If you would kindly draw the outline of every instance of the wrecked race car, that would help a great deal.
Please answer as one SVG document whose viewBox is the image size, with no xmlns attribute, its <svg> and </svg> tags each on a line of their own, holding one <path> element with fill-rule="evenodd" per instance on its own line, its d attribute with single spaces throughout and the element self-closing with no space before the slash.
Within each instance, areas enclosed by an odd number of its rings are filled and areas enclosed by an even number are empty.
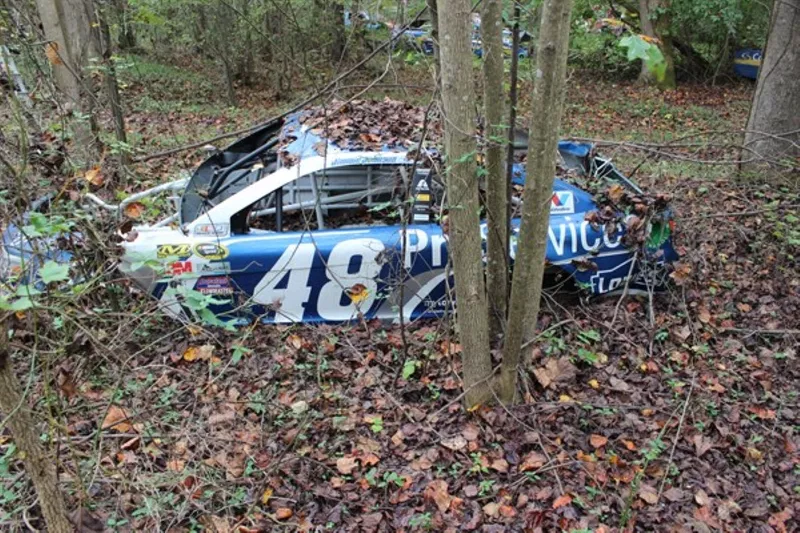
<svg viewBox="0 0 800 533">
<path fill-rule="evenodd" d="M 434 152 L 419 149 L 426 131 L 436 137 L 438 124 L 427 124 L 424 110 L 398 102 L 358 102 L 302 112 L 262 128 L 207 158 L 187 181 L 169 184 L 135 197 L 182 188 L 176 213 L 156 224 L 137 226 L 126 234 L 119 269 L 160 302 L 166 312 L 176 317 L 238 323 L 259 320 L 270 323 L 333 322 L 375 318 L 393 320 L 440 316 L 452 310 L 452 273 L 448 267 L 447 205 Z M 548 284 L 572 284 L 592 294 L 658 290 L 666 284 L 667 265 L 678 257 L 671 244 L 672 217 L 664 200 L 648 198 L 607 160 L 593 154 L 591 145 L 561 141 L 559 148 L 561 177 L 554 182 L 548 237 Z M 515 163 L 513 205 L 518 207 L 525 178 L 523 161 Z M 23 248 L 5 243 L 6 263 L 19 264 L 18 254 Z M 510 256 L 513 262 L 520 220 L 513 216 Z M 108 209 L 122 208 L 95 200 Z"/>
</svg>

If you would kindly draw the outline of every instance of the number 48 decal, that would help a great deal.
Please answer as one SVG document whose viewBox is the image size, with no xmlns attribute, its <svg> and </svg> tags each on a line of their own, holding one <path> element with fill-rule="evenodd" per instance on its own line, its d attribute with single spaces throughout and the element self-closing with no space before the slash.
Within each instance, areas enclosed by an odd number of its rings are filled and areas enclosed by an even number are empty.
<svg viewBox="0 0 800 533">
<path fill-rule="evenodd" d="M 324 320 L 339 321 L 351 319 L 359 312 L 366 313 L 375 301 L 377 290 L 377 278 L 382 268 L 375 259 L 384 249 L 383 241 L 371 238 L 362 238 L 340 242 L 332 249 L 326 261 L 325 275 L 327 279 L 321 287 L 316 306 L 318 315 Z M 314 258 L 319 252 L 315 243 L 300 243 L 287 248 L 269 272 L 265 274 L 254 290 L 253 298 L 256 303 L 274 307 L 276 311 L 275 322 L 293 322 L 302 320 L 312 290 L 310 280 Z M 357 267 L 355 272 L 349 272 L 354 261 Z"/>
</svg>

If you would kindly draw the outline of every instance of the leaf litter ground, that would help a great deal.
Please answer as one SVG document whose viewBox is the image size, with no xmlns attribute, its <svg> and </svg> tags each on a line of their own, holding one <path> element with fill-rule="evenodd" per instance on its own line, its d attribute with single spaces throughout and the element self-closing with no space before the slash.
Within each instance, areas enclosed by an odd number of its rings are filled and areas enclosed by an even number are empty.
<svg viewBox="0 0 800 533">
<path fill-rule="evenodd" d="M 636 177 L 644 189 L 671 194 L 678 218 L 678 243 L 684 255 L 673 276 L 676 286 L 660 297 L 565 302 L 554 294 L 546 296 L 539 337 L 532 347 L 533 365 L 522 379 L 523 402 L 512 407 L 482 407 L 467 413 L 461 405 L 459 346 L 446 322 L 413 324 L 406 332 L 377 323 L 348 326 L 257 327 L 234 334 L 219 331 L 183 330 L 149 347 L 131 344 L 115 364 L 64 364 L 59 389 L 66 407 L 62 479 L 83 530 L 262 531 L 284 530 L 587 531 L 792 531 L 799 509 L 797 338 L 800 327 L 800 281 L 796 275 L 798 195 L 768 186 L 740 185 L 726 176 L 703 177 L 707 167 L 648 161 Z M 579 81 L 569 96 L 568 127 L 587 136 L 669 139 L 691 129 L 716 128 L 721 116 L 729 127 L 741 127 L 749 91 L 739 86 L 718 88 L 686 87 L 665 97 L 623 84 Z M 621 167 L 635 166 L 635 154 L 619 153 Z M 19 461 L 11 461 L 11 472 L 19 472 Z M 86 340 L 90 353 L 101 349 Z"/>
</svg>

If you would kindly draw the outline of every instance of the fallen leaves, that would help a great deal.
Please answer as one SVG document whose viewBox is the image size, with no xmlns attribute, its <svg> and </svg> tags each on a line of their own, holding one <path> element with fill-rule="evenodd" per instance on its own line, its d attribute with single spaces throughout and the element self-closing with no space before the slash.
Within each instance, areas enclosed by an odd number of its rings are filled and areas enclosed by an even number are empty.
<svg viewBox="0 0 800 533">
<path fill-rule="evenodd" d="M 557 509 L 569 505 L 572 501 L 572 497 L 568 494 L 564 494 L 555 500 L 552 505 L 552 509 Z"/>
<path fill-rule="evenodd" d="M 557 359 L 552 358 L 548 359 L 544 366 L 534 369 L 534 375 L 543 388 L 547 388 L 553 383 L 561 381 L 568 381 L 573 380 L 577 373 L 577 369 L 570 361 L 569 357 L 562 357 Z"/>
<path fill-rule="evenodd" d="M 132 431 L 133 427 L 129 420 L 128 416 L 124 409 L 116 405 L 111 405 L 108 410 L 101 427 L 104 429 L 109 429 L 121 433 L 128 433 Z"/>
<path fill-rule="evenodd" d="M 182 357 L 184 361 L 191 362 L 198 360 L 202 360 L 206 361 L 211 360 L 212 356 L 213 356 L 214 346 L 206 344 L 202 346 L 190 346 L 183 352 Z"/>
<path fill-rule="evenodd" d="M 596 434 L 592 434 L 590 437 L 590 444 L 596 449 L 600 448 L 606 445 L 608 441 L 608 438 L 604 436 Z"/>
<path fill-rule="evenodd" d="M 535 470 L 545 465 L 547 461 L 546 457 L 542 454 L 538 452 L 533 451 L 528 454 L 524 457 L 519 469 L 521 472 L 525 472 Z"/>
<path fill-rule="evenodd" d="M 448 485 L 446 481 L 440 479 L 436 479 L 430 482 L 429 482 L 424 491 L 423 495 L 426 500 L 433 501 L 436 505 L 440 512 L 445 513 L 449 508 L 453 497 L 448 492 Z"/>
<path fill-rule="evenodd" d="M 85 172 L 84 179 L 90 184 L 95 187 L 99 187 L 103 185 L 104 182 L 104 178 L 101 172 L 101 168 L 98 166 L 94 166 Z"/>
<path fill-rule="evenodd" d="M 441 443 L 444 447 L 454 451 L 460 451 L 467 447 L 468 442 L 466 438 L 460 434 L 458 434 L 442 439 Z"/>
<path fill-rule="evenodd" d="M 352 474 L 353 470 L 358 467 L 358 462 L 356 457 L 351 455 L 338 458 L 336 461 L 336 467 L 339 472 L 344 475 L 348 475 Z"/>
<path fill-rule="evenodd" d="M 651 505 L 657 503 L 658 499 L 658 495 L 657 490 L 653 486 L 643 483 L 639 489 L 638 495 L 640 499 Z"/>
<path fill-rule="evenodd" d="M 132 219 L 139 219 L 144 213 L 146 208 L 143 203 L 137 202 L 131 202 L 125 206 L 124 210 L 124 214 L 128 217 Z"/>
</svg>

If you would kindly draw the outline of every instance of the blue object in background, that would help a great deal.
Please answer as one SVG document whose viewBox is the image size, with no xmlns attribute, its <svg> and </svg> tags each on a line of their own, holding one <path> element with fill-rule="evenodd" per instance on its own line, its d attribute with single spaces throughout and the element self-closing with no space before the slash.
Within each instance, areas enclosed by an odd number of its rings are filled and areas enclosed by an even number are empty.
<svg viewBox="0 0 800 533">
<path fill-rule="evenodd" d="M 735 52 L 734 57 L 734 73 L 741 77 L 756 80 L 758 77 L 759 70 L 762 60 L 762 50 L 758 49 L 740 49 Z"/>
</svg>

